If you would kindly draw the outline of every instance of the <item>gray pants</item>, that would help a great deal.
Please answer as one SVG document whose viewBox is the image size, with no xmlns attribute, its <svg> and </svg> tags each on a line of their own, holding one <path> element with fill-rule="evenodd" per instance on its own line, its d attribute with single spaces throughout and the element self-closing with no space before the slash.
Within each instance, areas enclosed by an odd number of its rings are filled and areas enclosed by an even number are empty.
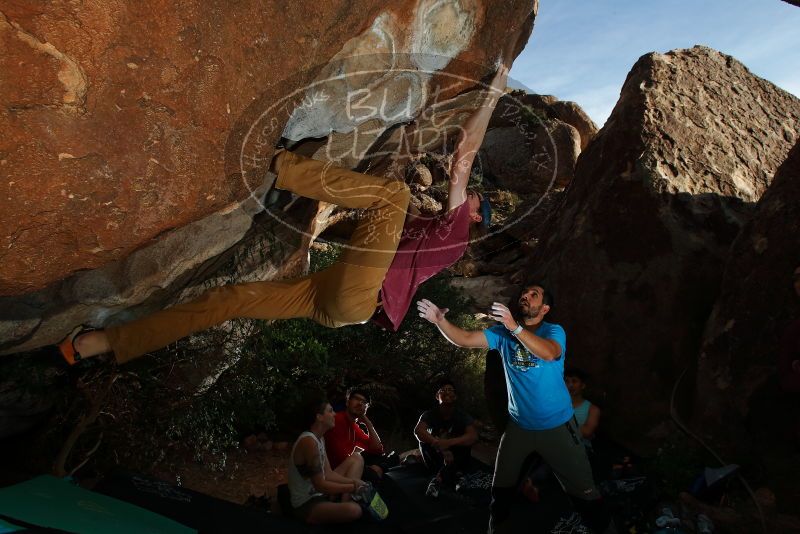
<svg viewBox="0 0 800 534">
<path fill-rule="evenodd" d="M 568 494 L 581 500 L 593 500 L 601 497 L 595 485 L 585 448 L 577 423 L 573 417 L 566 423 L 547 430 L 524 430 L 513 421 L 509 421 L 501 440 L 496 460 L 493 487 L 500 488 L 515 488 L 519 481 L 521 467 L 528 456 L 537 451 L 549 465 Z"/>
<path fill-rule="evenodd" d="M 574 498 L 573 503 L 588 526 L 602 533 L 608 524 L 609 517 L 593 479 L 589 462 L 577 423 L 574 417 L 567 422 L 549 430 L 524 430 L 511 420 L 509 420 L 498 451 L 492 488 L 492 499 L 490 509 L 489 534 L 497 534 L 510 531 L 511 523 L 507 521 L 510 515 L 512 503 L 520 477 L 520 470 L 527 457 L 537 451 L 553 470 L 566 492 Z"/>
</svg>

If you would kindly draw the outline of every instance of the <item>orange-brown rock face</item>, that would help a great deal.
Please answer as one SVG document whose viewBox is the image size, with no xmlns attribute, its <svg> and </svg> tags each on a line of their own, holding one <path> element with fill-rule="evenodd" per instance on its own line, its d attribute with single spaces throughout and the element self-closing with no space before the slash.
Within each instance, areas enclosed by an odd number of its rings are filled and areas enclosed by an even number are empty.
<svg viewBox="0 0 800 534">
<path fill-rule="evenodd" d="M 0 14 L 0 37 L 7 52 L 3 54 L 0 129 L 6 133 L 0 141 L 2 160 L 2 267 L 0 271 L 0 295 L 18 294 L 38 289 L 77 270 L 98 267 L 146 243 L 165 230 L 180 226 L 231 204 L 247 195 L 241 181 L 224 176 L 222 150 L 234 119 L 253 97 L 267 90 L 277 75 L 309 67 L 317 56 L 332 56 L 346 39 L 374 17 L 382 2 L 366 2 L 356 13 L 347 13 L 342 2 L 315 3 L 313 9 L 299 1 L 286 10 L 277 3 L 244 2 L 232 7 L 226 2 L 96 2 L 81 3 L 55 2 L 38 9 L 25 8 L 26 3 L 7 3 Z"/>
<path fill-rule="evenodd" d="M 41 288 L 80 270 L 95 268 L 123 257 L 167 231 L 231 206 L 250 194 L 237 174 L 226 175 L 223 149 L 238 116 L 255 98 L 279 100 L 279 80 L 293 75 L 298 88 L 307 82 L 353 38 L 365 32 L 380 16 L 393 18 L 396 32 L 386 42 L 412 43 L 422 53 L 440 43 L 428 41 L 442 37 L 456 43 L 451 51 L 478 63 L 490 63 L 507 37 L 509 16 L 524 21 L 531 7 L 520 1 L 488 5 L 479 1 L 459 0 L 443 12 L 433 2 L 405 0 L 390 7 L 378 0 L 316 2 L 180 2 L 108 1 L 32 3 L 10 1 L 0 7 L 0 132 L 0 229 L 0 295 L 20 295 Z M 413 26 L 421 9 L 433 22 L 459 18 L 452 37 Z M 264 146 L 271 147 L 281 134 L 280 127 L 269 134 Z"/>
</svg>

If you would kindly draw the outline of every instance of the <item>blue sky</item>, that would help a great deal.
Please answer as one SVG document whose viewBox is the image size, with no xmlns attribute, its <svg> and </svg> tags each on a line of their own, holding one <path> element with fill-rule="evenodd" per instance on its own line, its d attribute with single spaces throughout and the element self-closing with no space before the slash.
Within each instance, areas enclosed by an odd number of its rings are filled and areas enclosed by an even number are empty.
<svg viewBox="0 0 800 534">
<path fill-rule="evenodd" d="M 554 95 L 560 99 L 576 101 L 601 127 L 619 98 L 619 92 L 629 70 L 640 56 L 652 51 L 663 52 L 678 48 L 688 48 L 697 44 L 705 45 L 735 57 L 757 75 L 800 97 L 800 8 L 778 0 L 541 0 L 533 33 L 525 49 L 514 64 L 509 76 L 533 92 Z"/>
</svg>

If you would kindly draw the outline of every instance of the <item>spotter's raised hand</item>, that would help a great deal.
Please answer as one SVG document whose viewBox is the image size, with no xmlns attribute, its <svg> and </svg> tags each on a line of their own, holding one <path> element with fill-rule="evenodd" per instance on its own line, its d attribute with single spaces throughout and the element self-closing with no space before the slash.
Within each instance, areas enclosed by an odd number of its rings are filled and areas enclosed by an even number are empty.
<svg viewBox="0 0 800 534">
<path fill-rule="evenodd" d="M 492 304 L 491 317 L 495 320 L 501 323 L 509 330 L 514 330 L 518 325 L 517 321 L 513 317 L 509 308 L 501 303 L 495 302 Z"/>
<path fill-rule="evenodd" d="M 450 310 L 446 308 L 441 309 L 433 303 L 425 298 L 417 302 L 417 305 L 419 316 L 434 324 L 437 324 L 445 319 L 445 314 Z"/>
</svg>

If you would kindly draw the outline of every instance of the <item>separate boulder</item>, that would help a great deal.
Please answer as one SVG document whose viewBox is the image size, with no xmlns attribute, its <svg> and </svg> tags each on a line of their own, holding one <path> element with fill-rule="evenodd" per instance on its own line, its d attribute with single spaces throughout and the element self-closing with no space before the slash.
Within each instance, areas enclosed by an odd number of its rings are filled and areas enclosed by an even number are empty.
<svg viewBox="0 0 800 534">
<path fill-rule="evenodd" d="M 528 193 L 534 190 L 536 185 L 532 177 L 534 162 L 532 161 L 534 153 L 533 149 L 528 144 L 525 136 L 517 127 L 511 126 L 509 127 L 495 128 L 487 132 L 480 154 L 484 175 L 488 174 L 495 179 L 498 187 Z"/>
<path fill-rule="evenodd" d="M 528 130 L 513 126 L 492 129 L 488 131 L 480 152 L 481 171 L 493 180 L 495 185 L 500 189 L 527 195 L 541 196 L 554 187 L 563 187 L 571 181 L 580 150 L 580 137 L 576 129 L 568 124 L 556 121 L 549 121 L 534 125 Z"/>
<path fill-rule="evenodd" d="M 529 196 L 538 199 L 552 189 L 563 188 L 572 180 L 578 157 L 598 129 L 577 104 L 570 102 L 560 102 L 554 96 L 532 94 L 516 91 L 502 97 L 490 121 L 489 129 L 480 152 L 479 171 L 490 178 L 498 188 Z"/>
<path fill-rule="evenodd" d="M 579 105 L 574 102 L 568 101 L 556 101 L 545 109 L 549 117 L 558 120 L 575 128 L 580 136 L 580 149 L 585 150 L 589 143 L 599 130 L 592 120 Z"/>
<path fill-rule="evenodd" d="M 490 127 L 499 127 L 517 125 L 522 120 L 556 120 L 572 126 L 577 130 L 580 137 L 580 150 L 584 150 L 597 132 L 598 128 L 588 115 L 577 103 L 569 101 L 560 101 L 557 97 L 550 95 L 529 94 L 522 91 L 513 91 L 501 99 L 490 123 Z"/>
<path fill-rule="evenodd" d="M 661 54 L 649 53 L 638 60 L 626 79 L 619 100 L 607 122 L 580 157 L 574 179 L 559 210 L 546 226 L 529 266 L 530 275 L 546 280 L 556 296 L 552 319 L 564 325 L 568 337 L 567 363 L 588 369 L 596 386 L 608 392 L 606 409 L 616 416 L 608 421 L 609 430 L 633 446 L 653 447 L 664 437 L 655 430 L 669 416 L 671 389 L 685 368 L 694 366 L 708 316 L 717 298 L 729 247 L 798 137 L 800 100 L 753 74 L 733 58 L 703 46 Z M 679 401 L 691 397 L 691 380 L 680 392 Z"/>
</svg>

